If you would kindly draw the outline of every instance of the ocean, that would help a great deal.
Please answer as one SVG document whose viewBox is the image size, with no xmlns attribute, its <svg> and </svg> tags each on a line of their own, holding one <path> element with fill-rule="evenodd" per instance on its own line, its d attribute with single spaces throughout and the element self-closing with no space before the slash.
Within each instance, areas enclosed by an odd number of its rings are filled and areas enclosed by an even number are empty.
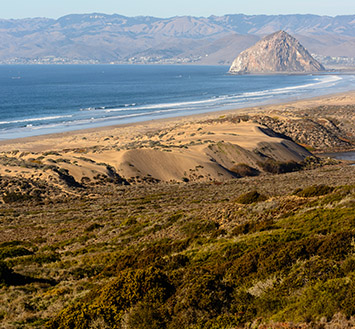
<svg viewBox="0 0 355 329">
<path fill-rule="evenodd" d="M 351 90 L 355 88 L 355 76 L 333 73 L 317 75 L 229 75 L 227 66 L 207 66 L 141 65 L 15 65 L 0 66 L 0 140 L 61 132 L 79 129 L 128 123 L 163 118 L 260 105 L 286 100 L 293 100 Z"/>
</svg>

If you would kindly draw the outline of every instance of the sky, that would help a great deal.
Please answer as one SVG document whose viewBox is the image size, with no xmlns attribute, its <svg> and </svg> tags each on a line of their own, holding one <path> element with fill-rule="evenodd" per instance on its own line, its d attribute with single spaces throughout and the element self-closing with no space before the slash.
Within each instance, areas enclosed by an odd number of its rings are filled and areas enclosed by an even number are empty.
<svg viewBox="0 0 355 329">
<path fill-rule="evenodd" d="M 127 16 L 144 16 L 167 17 L 187 15 L 207 17 L 213 15 L 235 14 L 240 13 L 252 15 L 253 14 L 311 14 L 335 16 L 338 15 L 348 15 L 355 14 L 355 0 L 298 0 L 294 1 L 280 0 L 187 0 L 177 0 L 173 1 L 165 0 L 129 0 L 127 1 L 119 0 L 14 0 L 0 0 L 0 18 L 14 18 L 39 17 L 58 18 L 65 15 L 75 13 L 91 13 L 96 12 L 110 14 L 116 13 Z"/>
</svg>

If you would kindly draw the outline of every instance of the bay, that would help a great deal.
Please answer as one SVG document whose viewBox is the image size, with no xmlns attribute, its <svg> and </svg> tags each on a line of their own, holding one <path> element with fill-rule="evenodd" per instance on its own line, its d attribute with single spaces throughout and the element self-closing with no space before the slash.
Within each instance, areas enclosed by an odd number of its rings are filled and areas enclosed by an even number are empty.
<svg viewBox="0 0 355 329">
<path fill-rule="evenodd" d="M 355 79 L 353 75 L 341 75 L 336 73 L 317 75 L 229 75 L 227 66 L 185 66 L 163 65 L 150 66 L 128 65 L 12 65 L 0 67 L 0 139 L 6 139 L 103 126 L 147 120 L 238 108 L 266 104 L 286 100 L 293 100 L 351 90 L 355 88 Z"/>
</svg>

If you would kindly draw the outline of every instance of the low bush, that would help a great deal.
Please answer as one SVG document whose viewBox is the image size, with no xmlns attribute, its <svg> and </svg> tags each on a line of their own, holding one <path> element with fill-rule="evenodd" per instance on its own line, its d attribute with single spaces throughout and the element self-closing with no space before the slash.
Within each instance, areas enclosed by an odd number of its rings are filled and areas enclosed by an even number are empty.
<svg viewBox="0 0 355 329">
<path fill-rule="evenodd" d="M 331 193 L 334 189 L 335 188 L 325 185 L 313 185 L 311 186 L 310 186 L 301 190 L 297 190 L 293 193 L 296 195 L 302 197 L 311 197 L 322 196 Z"/>
<path fill-rule="evenodd" d="M 130 320 L 133 322 L 144 314 L 147 315 L 147 309 L 141 305 L 151 305 L 150 316 L 153 316 L 152 311 L 152 305 L 163 302 L 173 293 L 173 289 L 165 275 L 157 268 L 152 267 L 142 270 L 131 270 L 121 272 L 115 280 L 99 289 L 93 292 L 82 301 L 66 308 L 55 318 L 47 323 L 47 328 L 60 329 L 69 328 L 84 329 L 89 327 L 90 323 L 96 319 L 101 318 L 109 328 L 115 329 L 121 328 L 121 321 L 126 312 L 138 304 L 142 307 L 137 315 Z"/>
<path fill-rule="evenodd" d="M 44 252 L 42 253 L 32 253 L 28 255 L 21 257 L 8 260 L 7 263 L 13 266 L 20 264 L 31 264 L 36 263 L 41 265 L 43 264 L 52 263 L 60 260 L 60 256 L 58 253 L 54 252 Z"/>
<path fill-rule="evenodd" d="M 275 174 L 279 174 L 297 171 L 303 169 L 303 165 L 304 164 L 293 161 L 284 162 L 276 161 L 272 159 L 269 159 L 263 162 L 258 162 L 258 164 L 264 171 Z"/>
<path fill-rule="evenodd" d="M 156 306 L 146 302 L 142 302 L 131 308 L 126 317 L 123 321 L 125 329 L 161 329 L 166 328 L 166 323 L 164 313 Z"/>
<path fill-rule="evenodd" d="M 235 200 L 237 203 L 246 204 L 251 204 L 257 202 L 264 201 L 268 198 L 255 190 L 241 195 Z"/>
<path fill-rule="evenodd" d="M 3 201 L 6 203 L 21 202 L 31 200 L 33 197 L 30 195 L 26 193 L 7 192 L 3 195 Z"/>
<path fill-rule="evenodd" d="M 335 313 L 342 312 L 348 317 L 349 317 L 355 314 L 355 277 L 350 277 L 331 279 L 324 282 L 320 281 L 315 284 L 308 287 L 302 292 L 300 296 L 295 298 L 281 313 L 276 316 L 277 319 L 283 321 L 290 319 L 301 322 L 318 321 L 324 317 L 331 319 Z"/>
<path fill-rule="evenodd" d="M 33 253 L 33 252 L 23 247 L 19 246 L 14 246 L 16 247 L 1 247 L 0 252 L 0 260 L 3 259 L 8 258 L 12 258 L 20 256 L 32 255 Z"/>
<path fill-rule="evenodd" d="M 263 220 L 261 221 L 250 221 L 239 225 L 235 227 L 232 232 L 234 234 L 232 235 L 246 234 L 260 231 L 264 231 L 269 230 L 274 228 L 274 224 L 273 221 L 269 220 Z"/>
<path fill-rule="evenodd" d="M 197 220 L 199 221 L 194 220 L 190 220 L 192 221 L 189 221 L 181 227 L 181 231 L 188 235 L 194 235 L 212 232 L 216 230 L 218 227 L 217 223 L 213 221 L 203 220 L 205 221 Z"/>
<path fill-rule="evenodd" d="M 321 281 L 325 281 L 331 279 L 337 278 L 338 276 L 342 275 L 342 271 L 339 265 L 336 261 L 324 259 L 319 256 L 314 256 L 308 260 L 294 264 L 288 276 L 282 282 L 280 286 L 280 290 L 285 291 L 286 294 L 295 289 L 299 289 L 308 285 Z"/>
</svg>

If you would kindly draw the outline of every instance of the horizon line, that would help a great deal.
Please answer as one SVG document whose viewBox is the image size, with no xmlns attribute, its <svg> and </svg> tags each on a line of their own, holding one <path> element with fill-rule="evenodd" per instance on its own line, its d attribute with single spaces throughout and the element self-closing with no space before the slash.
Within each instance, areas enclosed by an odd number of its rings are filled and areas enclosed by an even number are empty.
<svg viewBox="0 0 355 329">
<path fill-rule="evenodd" d="M 16 18 L 6 18 L 0 17 L 0 20 L 17 20 L 36 19 L 40 18 L 45 19 L 49 19 L 58 20 L 64 17 L 71 16 L 97 15 L 114 16 L 120 16 L 128 18 L 147 17 L 155 18 L 160 19 L 169 19 L 179 17 L 191 17 L 202 18 L 219 17 L 240 15 L 245 16 L 296 16 L 294 15 L 301 16 L 310 16 L 329 17 L 333 18 L 343 16 L 355 16 L 355 14 L 348 14 L 334 15 L 334 16 L 323 14 L 325 15 L 319 14 L 306 13 L 302 14 L 301 13 L 283 14 L 255 14 L 233 13 L 229 13 L 222 15 L 216 15 L 212 14 L 208 16 L 200 15 L 202 16 L 194 15 L 179 15 L 163 17 L 160 16 L 144 15 L 129 16 L 124 14 L 114 13 L 109 14 L 102 12 L 88 12 L 86 13 L 70 13 L 56 18 L 54 17 L 39 16 Z"/>
</svg>

